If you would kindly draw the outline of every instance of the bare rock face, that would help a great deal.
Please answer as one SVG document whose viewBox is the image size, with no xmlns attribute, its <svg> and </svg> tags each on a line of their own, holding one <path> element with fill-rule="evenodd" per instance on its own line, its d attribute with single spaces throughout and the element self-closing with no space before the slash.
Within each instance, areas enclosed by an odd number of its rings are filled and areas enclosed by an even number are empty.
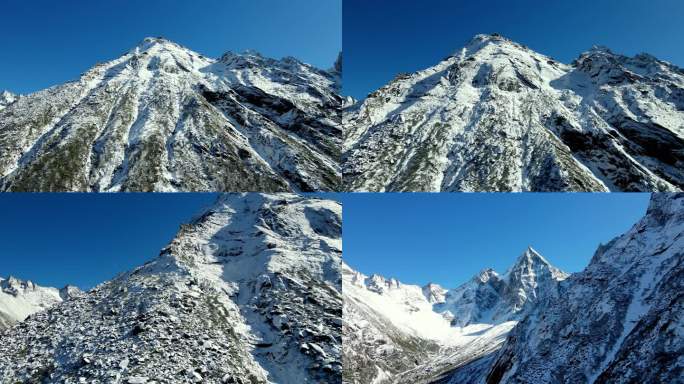
<svg viewBox="0 0 684 384">
<path fill-rule="evenodd" d="M 341 207 L 337 202 L 288 194 L 231 194 L 220 197 L 216 204 L 182 227 L 173 241 L 152 261 L 43 312 L 37 313 L 0 336 L 0 382 L 106 382 L 137 383 L 156 382 L 259 383 L 341 383 Z"/>
<path fill-rule="evenodd" d="M 266 192 L 336 190 L 340 184 L 341 111 L 343 100 L 339 95 L 339 75 L 332 71 L 320 70 L 289 57 L 278 60 L 263 57 L 254 52 L 228 53 L 217 59 L 211 59 L 164 39 L 148 38 L 118 59 L 97 65 L 82 75 L 78 80 L 21 97 L 12 102 L 0 101 L 0 190 L 11 191 L 261 191 Z"/>
<path fill-rule="evenodd" d="M 684 70 L 644 54 L 631 58 L 612 53 L 606 48 L 594 47 L 568 66 L 497 35 L 477 35 L 466 47 L 433 67 L 411 74 L 403 74 L 359 103 L 345 109 L 344 119 L 345 133 L 343 164 L 344 185 L 348 190 L 359 191 L 680 191 L 684 186 Z"/>
<path fill-rule="evenodd" d="M 538 305 L 511 333 L 486 377 L 486 383 L 519 383 L 542 382 L 567 383 L 637 383 L 680 382 L 684 368 L 681 358 L 684 347 L 684 334 L 681 327 L 684 305 L 681 292 L 684 282 L 684 194 L 674 194 L 654 194 L 645 217 L 623 235 L 600 247 L 585 270 L 571 276 L 561 284 L 558 298 Z"/>
</svg>

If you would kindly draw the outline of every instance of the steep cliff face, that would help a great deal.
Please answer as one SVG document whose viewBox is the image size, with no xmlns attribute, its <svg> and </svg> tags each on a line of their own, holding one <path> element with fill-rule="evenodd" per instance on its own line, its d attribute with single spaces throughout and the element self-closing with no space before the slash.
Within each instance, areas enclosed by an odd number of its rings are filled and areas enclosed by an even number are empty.
<svg viewBox="0 0 684 384">
<path fill-rule="evenodd" d="M 684 275 L 684 194 L 675 194 L 654 194 L 645 217 L 625 234 L 600 247 L 585 270 L 571 276 L 561 284 L 559 298 L 539 305 L 512 331 L 487 377 L 487 383 L 622 383 L 641 382 L 646 383 L 679 382 L 683 373 L 684 332 L 682 328 Z"/>
<path fill-rule="evenodd" d="M 497 35 L 478 35 L 462 50 L 430 68 L 411 74 L 403 74 L 359 103 L 347 108 L 344 117 L 345 133 L 343 171 L 346 189 L 357 191 L 659 191 L 682 190 L 684 183 L 684 70 L 644 54 L 630 58 L 613 53 L 606 48 L 596 47 L 583 54 L 570 65 L 561 63 Z"/>
<path fill-rule="evenodd" d="M 96 287 L 87 293 L 34 315 L 0 335 L 0 381 L 33 383 L 54 382 L 104 382 L 145 383 L 149 381 L 228 383 L 341 383 L 341 326 L 342 304 L 340 274 L 341 240 L 341 206 L 335 202 L 286 194 L 268 195 L 223 195 L 217 203 L 182 228 L 172 242 L 151 262 Z"/>
<path fill-rule="evenodd" d="M 450 291 L 432 283 L 422 287 L 404 284 L 396 280 L 376 275 L 368 277 L 347 266 L 343 266 L 344 330 L 343 356 L 344 362 L 343 380 L 347 383 L 430 383 L 440 380 L 447 380 L 464 367 L 470 369 L 478 363 L 481 367 L 478 371 L 481 377 L 489 366 L 481 361 L 491 362 L 495 351 L 500 347 L 511 328 L 538 302 L 557 295 L 557 286 L 567 275 L 551 265 L 530 247 L 502 277 L 492 270 L 485 270 L 464 284 Z"/>
<path fill-rule="evenodd" d="M 0 110 L 0 189 L 12 191 L 248 191 L 305 191 L 338 189 L 341 179 L 339 160 L 341 140 L 341 109 L 343 100 L 339 95 L 339 74 L 314 68 L 291 57 L 276 60 L 263 57 L 254 52 L 228 53 L 217 59 L 211 59 L 164 39 L 148 38 L 118 59 L 97 65 L 82 75 L 78 80 L 21 97 Z"/>
</svg>

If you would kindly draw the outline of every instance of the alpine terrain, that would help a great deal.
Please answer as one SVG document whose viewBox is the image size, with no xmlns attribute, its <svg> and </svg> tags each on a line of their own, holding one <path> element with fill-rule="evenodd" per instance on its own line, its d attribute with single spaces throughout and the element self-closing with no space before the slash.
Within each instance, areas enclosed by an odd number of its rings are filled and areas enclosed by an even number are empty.
<svg viewBox="0 0 684 384">
<path fill-rule="evenodd" d="M 579 273 L 572 275 L 561 284 L 559 298 L 538 304 L 512 331 L 486 378 L 486 383 L 676 383 L 681 383 L 684 370 L 684 194 L 654 194 L 645 217 L 624 234 L 598 249 L 587 268 Z"/>
<path fill-rule="evenodd" d="M 288 194 L 253 194 L 225 194 L 211 207 L 183 226 L 167 247 L 152 261 L 99 285 L 88 292 L 38 313 L 0 334 L 0 382 L 7 383 L 261 383 L 341 383 L 341 206 L 337 202 Z"/>
<path fill-rule="evenodd" d="M 229 52 L 217 59 L 209 58 L 162 38 L 148 38 L 117 59 L 97 65 L 83 74 L 78 80 L 17 98 L 7 92 L 0 100 L 0 191 L 261 191 L 266 192 L 336 190 L 341 182 L 339 159 L 342 139 L 341 110 L 344 100 L 340 95 L 341 61 L 329 70 L 320 70 L 291 57 L 275 60 L 250 51 L 240 54 Z"/>
<path fill-rule="evenodd" d="M 388 84 L 345 110 L 343 124 L 345 128 L 343 171 L 345 188 L 355 191 L 671 191 L 684 189 L 684 70 L 646 54 L 626 58 L 603 47 L 594 47 L 570 64 L 564 64 L 495 34 L 477 36 L 458 52 L 430 68 L 411 74 L 401 74 Z"/>
<path fill-rule="evenodd" d="M 0 331 L 8 328 L 18 322 L 22 321 L 32 314 L 46 309 L 54 305 L 70 298 L 81 294 L 80 290 L 73 286 L 66 286 L 60 289 L 39 286 L 30 281 L 23 281 L 14 277 L 10 277 L 6 279 L 0 278 Z"/>
<path fill-rule="evenodd" d="M 375 275 L 368 277 L 343 264 L 343 294 L 344 298 L 343 329 L 343 382 L 356 384 L 407 383 L 425 383 L 444 382 L 456 374 L 462 375 L 465 369 L 471 375 L 483 376 L 509 332 L 538 302 L 557 296 L 559 283 L 568 275 L 549 264 L 541 255 L 529 247 L 503 276 L 489 268 L 457 288 L 448 290 L 432 283 L 423 287 L 404 284 L 396 280 Z"/>
</svg>

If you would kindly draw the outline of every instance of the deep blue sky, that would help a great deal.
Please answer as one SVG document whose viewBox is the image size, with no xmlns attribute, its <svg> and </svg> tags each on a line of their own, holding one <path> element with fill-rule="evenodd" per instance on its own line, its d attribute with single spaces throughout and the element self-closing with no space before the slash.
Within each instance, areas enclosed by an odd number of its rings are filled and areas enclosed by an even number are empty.
<svg viewBox="0 0 684 384">
<path fill-rule="evenodd" d="M 568 272 L 576 272 L 586 267 L 597 246 L 628 230 L 646 211 L 649 194 L 531 193 L 516 194 L 504 193 L 445 193 L 437 194 L 409 193 L 361 194 L 343 195 L 343 236 L 344 258 L 348 264 L 366 274 L 378 273 L 387 277 L 396 277 L 402 282 L 422 285 L 432 281 L 451 289 L 466 281 L 483 269 L 492 268 L 503 274 L 519 256 L 530 245 L 556 266 Z"/>
<path fill-rule="evenodd" d="M 344 93 L 359 98 L 387 83 L 399 72 L 411 72 L 429 67 L 461 48 L 475 35 L 481 33 L 498 33 L 568 64 L 593 45 L 606 45 L 616 52 L 631 55 L 645 51 L 684 68 L 684 49 L 682 49 L 684 0 L 556 0 L 552 1 L 532 0 L 490 0 L 485 2 L 466 0 L 344 0 L 343 13 Z"/>
<path fill-rule="evenodd" d="M 502 272 L 531 244 L 554 264 L 568 271 L 578 271 L 584 267 L 600 242 L 606 242 L 626 230 L 644 214 L 648 198 L 647 194 L 470 194 L 452 193 L 430 194 L 317 194 L 323 197 L 340 200 L 343 205 L 343 235 L 344 257 L 349 264 L 365 273 L 377 273 L 400 278 L 403 282 L 421 284 L 433 281 L 452 288 L 488 266 Z M 158 255 L 159 251 L 175 236 L 180 224 L 186 222 L 216 199 L 216 194 L 57 194 L 0 194 L 0 276 L 12 275 L 48 286 L 60 287 L 68 283 L 88 288 L 142 264 Z"/>
<path fill-rule="evenodd" d="M 84 288 L 89 288 L 155 258 L 161 249 L 174 237 L 181 223 L 187 222 L 196 214 L 216 200 L 216 194 L 172 194 L 156 193 L 152 194 L 118 193 L 110 194 L 6 193 L 0 195 L 0 211 L 2 215 L 0 222 L 0 276 L 12 275 L 24 279 L 28 279 L 45 286 L 61 287 L 69 283 Z"/>
<path fill-rule="evenodd" d="M 269 57 L 294 56 L 304 61 L 322 68 L 330 68 L 341 49 L 341 15 L 342 9 L 341 0 L 148 0 L 72 0 L 66 1 L 44 0 L 7 0 L 2 2 L 0 14 L 0 45 L 2 52 L 0 63 L 0 88 L 20 93 L 27 93 L 77 78 L 83 72 L 99 62 L 114 59 L 148 36 L 162 36 L 207 56 L 217 57 L 229 50 L 240 51 L 254 49 Z"/>
<path fill-rule="evenodd" d="M 0 275 L 5 278 L 10 275 L 46 286 L 60 287 L 70 284 L 88 289 L 121 273 L 141 265 L 157 256 L 162 248 L 176 235 L 180 224 L 185 223 L 216 200 L 217 193 L 115 193 L 111 194 L 55 193 L 6 193 L 0 195 Z M 329 193 L 310 194 L 337 200 L 340 194 Z"/>
</svg>

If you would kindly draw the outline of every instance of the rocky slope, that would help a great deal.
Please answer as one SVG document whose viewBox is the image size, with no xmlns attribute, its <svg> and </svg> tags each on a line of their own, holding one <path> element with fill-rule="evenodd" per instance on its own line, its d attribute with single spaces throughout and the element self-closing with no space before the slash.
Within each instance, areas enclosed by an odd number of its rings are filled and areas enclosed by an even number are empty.
<svg viewBox="0 0 684 384">
<path fill-rule="evenodd" d="M 448 290 L 432 283 L 423 287 L 408 285 L 376 275 L 368 277 L 344 265 L 343 270 L 344 319 L 343 330 L 343 358 L 344 364 L 343 379 L 344 383 L 430 383 L 439 380 L 446 380 L 461 368 L 467 366 L 471 369 L 475 363 L 484 359 L 491 363 L 494 353 L 502 344 L 507 334 L 517 321 L 525 315 L 535 303 L 557 294 L 558 282 L 566 278 L 566 274 L 552 266 L 531 248 L 524 252 L 503 276 L 491 270 L 484 271 L 456 289 Z M 488 365 L 483 364 L 479 371 L 488 369 Z"/>
<path fill-rule="evenodd" d="M 343 100 L 339 95 L 340 72 L 320 70 L 289 57 L 278 60 L 263 57 L 254 52 L 227 53 L 218 59 L 210 59 L 162 38 L 148 38 L 118 59 L 96 65 L 75 81 L 21 97 L 0 111 L 0 190 L 12 191 L 292 191 L 336 190 L 340 184 L 341 108 Z"/>
<path fill-rule="evenodd" d="M 0 336 L 0 381 L 30 383 L 56 382 L 65 383 L 187 383 L 339 383 L 341 374 L 341 206 L 335 202 L 293 195 L 229 194 L 221 197 L 218 202 L 181 229 L 173 241 L 151 262 L 97 286 L 86 294 L 36 314 Z"/>
<path fill-rule="evenodd" d="M 63 301 L 81 294 L 78 288 L 71 286 L 67 286 L 61 289 L 40 286 L 30 281 L 23 281 L 13 277 L 5 279 L 0 277 L 0 331 L 22 321 L 32 314 L 38 312 L 45 310 Z"/>
<path fill-rule="evenodd" d="M 684 365 L 684 321 L 684 200 L 684 194 L 654 194 L 645 217 L 624 234 L 599 248 L 585 270 L 571 276 L 561 284 L 559 299 L 546 302 L 536 307 L 511 333 L 486 378 L 486 383 L 670 383 L 681 382 Z"/>
<path fill-rule="evenodd" d="M 660 191 L 681 190 L 684 186 L 684 70 L 645 54 L 629 57 L 618 55 L 605 48 L 596 47 L 584 53 L 572 64 L 564 64 L 497 35 L 478 35 L 460 51 L 432 67 L 412 74 L 402 74 L 361 102 L 347 108 L 344 116 L 345 136 L 343 162 L 344 185 L 348 190 L 359 191 Z"/>
</svg>

